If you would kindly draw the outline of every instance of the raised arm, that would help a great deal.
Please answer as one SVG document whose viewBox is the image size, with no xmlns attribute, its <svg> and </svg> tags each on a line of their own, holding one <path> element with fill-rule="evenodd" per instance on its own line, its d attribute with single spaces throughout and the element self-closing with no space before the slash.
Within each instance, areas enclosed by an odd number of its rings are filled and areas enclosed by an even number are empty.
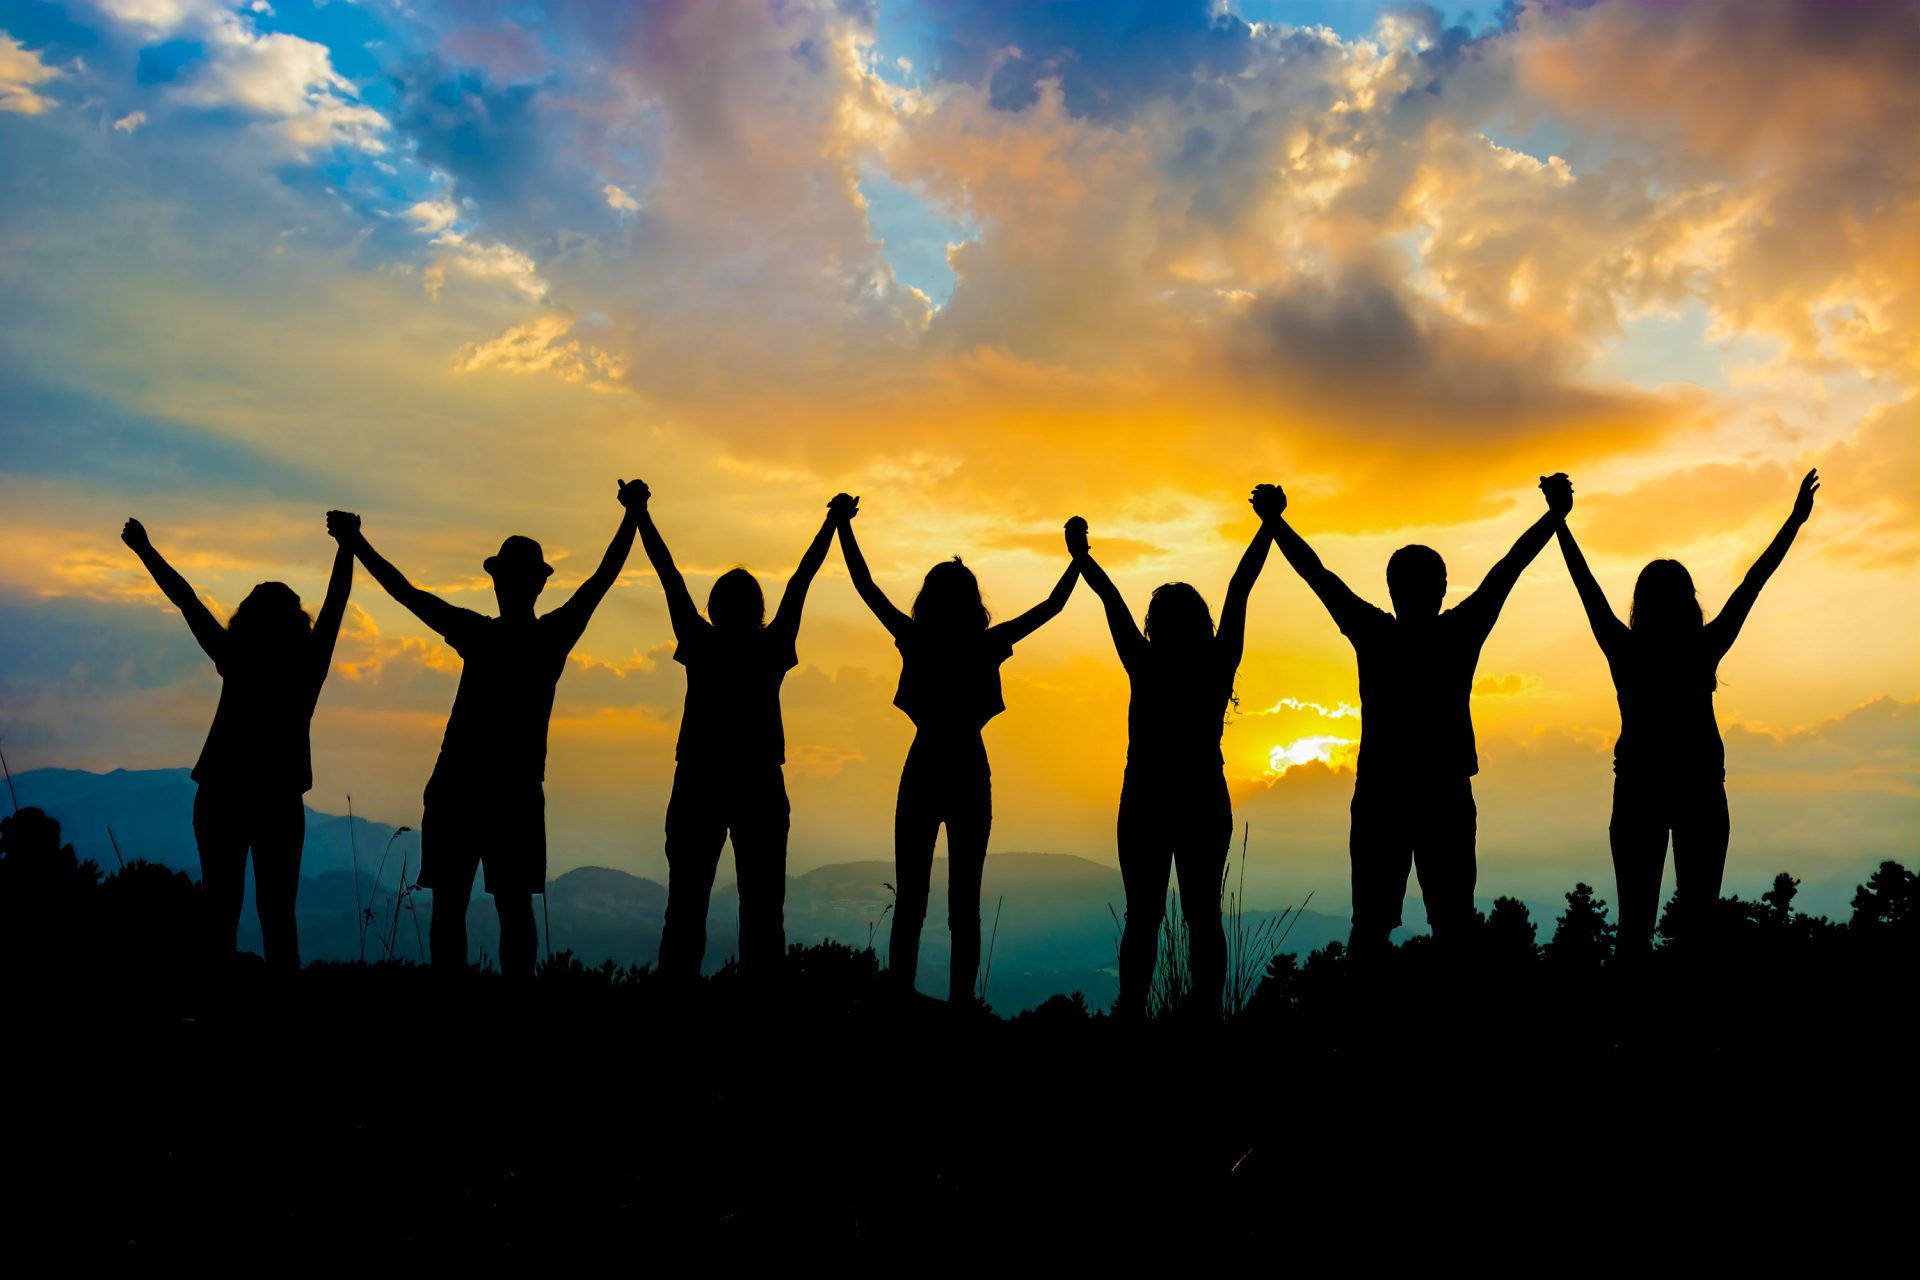
<svg viewBox="0 0 1920 1280">
<path fill-rule="evenodd" d="M 709 625 L 699 613 L 665 542 L 651 518 L 648 502 L 650 491 L 641 481 L 636 480 L 629 486 L 623 485 L 621 493 L 623 503 L 628 503 L 643 547 L 665 594 L 671 624 L 677 639 L 683 642 Z"/>
<path fill-rule="evenodd" d="M 1261 527 L 1256 531 L 1230 581 L 1222 609 L 1217 635 L 1221 655 L 1230 667 L 1237 668 L 1244 646 L 1247 608 L 1251 591 L 1263 569 L 1274 534 L 1263 521 Z"/>
<path fill-rule="evenodd" d="M 1078 563 L 1072 560 L 1047 597 L 1020 615 L 988 628 L 988 635 L 991 640 L 1011 646 L 1018 643 L 1058 614 L 1069 599 L 1079 574 Z"/>
<path fill-rule="evenodd" d="M 353 572 L 354 554 L 347 535 L 358 531 L 358 515 L 330 510 L 327 514 L 329 532 L 333 533 L 337 522 L 342 532 L 335 534 L 337 545 L 327 593 L 313 626 L 313 677 L 316 687 L 323 682 L 328 671 L 351 588 Z"/>
<path fill-rule="evenodd" d="M 852 519 L 857 513 L 857 495 L 838 523 L 838 533 L 843 556 L 857 593 L 887 630 L 897 639 L 911 627 L 911 618 L 895 606 L 873 580 L 853 532 Z"/>
<path fill-rule="evenodd" d="M 1708 639 L 1722 653 L 1729 649 L 1741 630 L 1761 590 L 1783 561 L 1799 530 L 1812 513 L 1814 495 L 1820 486 L 1817 470 L 1810 470 L 1802 480 L 1791 514 L 1768 546 L 1752 566 L 1720 612 L 1706 627 Z"/>
<path fill-rule="evenodd" d="M 1337 575 L 1325 567 L 1318 556 L 1298 533 L 1282 518 L 1288 502 L 1281 486 L 1261 485 L 1255 489 L 1252 504 L 1263 521 L 1263 530 L 1271 536 L 1292 568 L 1313 591 L 1343 632 L 1370 611 L 1380 612 L 1352 591 Z"/>
<path fill-rule="evenodd" d="M 201 601 L 191 586 L 152 545 L 145 529 L 138 519 L 129 518 L 123 528 L 122 539 L 143 563 L 168 601 L 181 611 L 194 638 L 217 666 L 224 660 L 227 643 L 227 632 Z"/>
<path fill-rule="evenodd" d="M 645 512 L 646 486 L 640 481 L 630 483 L 620 480 L 618 494 L 623 510 L 620 522 L 598 566 L 567 600 L 548 615 L 555 618 L 569 647 L 578 640 L 598 606 L 619 576 L 630 554 L 637 528 L 637 512 Z"/>
<path fill-rule="evenodd" d="M 399 570 L 373 549 L 361 530 L 358 517 L 353 517 L 349 526 L 344 523 L 336 530 L 334 517 L 329 515 L 329 531 L 350 549 L 377 583 L 432 630 L 444 637 L 472 615 L 467 611 L 411 584 Z"/>
<path fill-rule="evenodd" d="M 1558 543 L 1597 642 L 1604 653 L 1613 654 L 1616 645 L 1627 637 L 1627 628 L 1617 617 L 1590 569 L 1573 535 L 1563 520 L 1555 531 Z"/>
<path fill-rule="evenodd" d="M 1068 550 L 1078 571 L 1101 601 L 1115 647 L 1123 665 L 1129 667 L 1146 652 L 1146 641 L 1122 595 L 1101 566 L 1091 557 L 1086 520 L 1076 516 L 1069 520 L 1065 528 Z"/>
<path fill-rule="evenodd" d="M 771 626 L 790 643 L 797 637 L 806 598 L 812 582 L 823 563 L 837 527 L 855 502 L 849 495 L 839 494 L 830 502 L 827 515 L 786 585 Z"/>
<path fill-rule="evenodd" d="M 1572 504 L 1572 487 L 1564 472 L 1540 479 L 1549 509 L 1524 532 L 1505 556 L 1492 567 L 1478 588 L 1456 607 L 1455 613 L 1476 619 L 1483 630 L 1490 631 L 1520 575 L 1563 524 Z"/>
</svg>

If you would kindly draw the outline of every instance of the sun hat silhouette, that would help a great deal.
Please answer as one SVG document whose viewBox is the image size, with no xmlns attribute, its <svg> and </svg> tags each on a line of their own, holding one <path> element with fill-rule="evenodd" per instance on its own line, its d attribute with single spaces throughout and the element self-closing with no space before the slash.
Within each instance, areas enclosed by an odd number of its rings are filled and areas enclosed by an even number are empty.
<svg viewBox="0 0 1920 1280">
<path fill-rule="evenodd" d="M 553 568 L 545 562 L 542 547 L 535 539 L 522 535 L 511 535 L 504 540 L 498 553 L 482 562 L 484 570 L 492 576 L 537 576 L 544 579 L 552 574 Z"/>
</svg>

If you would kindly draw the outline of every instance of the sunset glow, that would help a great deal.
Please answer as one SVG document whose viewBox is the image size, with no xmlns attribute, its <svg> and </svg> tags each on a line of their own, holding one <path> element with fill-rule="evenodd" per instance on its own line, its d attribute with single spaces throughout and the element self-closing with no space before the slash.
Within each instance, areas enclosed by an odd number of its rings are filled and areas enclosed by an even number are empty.
<svg viewBox="0 0 1920 1280">
<path fill-rule="evenodd" d="M 697 601 L 736 563 L 776 597 L 835 491 L 861 494 L 860 536 L 877 579 L 903 605 L 935 560 L 963 555 L 1000 618 L 1040 600 L 1065 565 L 1060 526 L 1075 513 L 1138 617 L 1158 583 L 1191 580 L 1215 609 L 1255 523 L 1245 498 L 1256 481 L 1286 485 L 1292 521 L 1357 592 L 1386 608 L 1386 557 L 1407 542 L 1437 548 L 1458 601 L 1540 510 L 1538 476 L 1573 475 L 1573 525 L 1617 611 L 1649 558 L 1682 558 L 1713 613 L 1787 513 L 1800 474 L 1821 468 L 1821 505 L 1719 675 L 1734 821 L 1729 887 L 1912 853 L 1920 827 L 1920 34 L 1901 5 L 1836 6 L 1813 39 L 1809 5 L 1523 4 L 1508 18 L 1444 8 L 1246 1 L 1154 9 L 1120 5 L 737 3 L 528 6 L 0 0 L 0 535 L 0 734 L 12 768 L 190 765 L 220 681 L 117 536 L 133 514 L 224 617 L 256 581 L 279 578 L 316 604 L 331 555 L 321 513 L 347 507 L 397 566 L 460 605 L 493 610 L 482 560 L 512 531 L 543 541 L 557 598 L 585 577 L 617 522 L 616 479 L 643 476 Z M 1605 876 L 1614 690 L 1555 549 L 1528 569 L 1482 654 L 1475 686 L 1482 884 L 1491 891 Z M 1350 645 L 1277 554 L 1255 590 L 1224 752 L 1259 902 L 1341 902 L 1359 696 Z M 577 648 L 555 704 L 547 789 L 552 872 L 594 863 L 656 876 L 683 683 L 658 585 L 637 553 Z M 1007 712 L 990 725 L 996 849 L 1072 853 L 1110 863 L 1129 694 L 1097 602 L 1083 590 L 1005 666 Z M 911 727 L 891 704 L 899 654 L 853 593 L 836 552 L 814 586 L 785 698 L 795 869 L 890 854 L 892 800 Z M 415 824 L 460 660 L 363 577 L 314 724 L 314 807 Z"/>
</svg>

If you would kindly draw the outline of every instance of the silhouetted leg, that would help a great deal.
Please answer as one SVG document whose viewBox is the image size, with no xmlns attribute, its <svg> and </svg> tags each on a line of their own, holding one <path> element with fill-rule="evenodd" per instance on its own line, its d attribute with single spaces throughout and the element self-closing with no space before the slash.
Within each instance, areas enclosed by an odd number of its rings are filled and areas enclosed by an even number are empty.
<svg viewBox="0 0 1920 1280">
<path fill-rule="evenodd" d="M 1700 941 L 1711 947 L 1730 836 L 1730 817 L 1723 778 L 1695 785 L 1677 808 L 1673 818 L 1672 840 L 1676 882 L 1677 908 L 1683 912 L 1689 926 Z"/>
<path fill-rule="evenodd" d="M 502 974 L 508 980 L 518 982 L 531 979 L 534 973 L 537 948 L 537 935 L 531 893 L 521 891 L 497 892 L 493 894 L 500 927 L 500 966 Z"/>
<path fill-rule="evenodd" d="M 678 980 L 690 980 L 700 975 L 707 939 L 707 923 L 712 887 L 727 834 L 724 813 L 717 793 L 726 782 L 682 765 L 676 772 L 666 817 L 665 854 L 669 864 L 668 900 L 659 956 L 660 973 Z M 745 874 L 742 870 L 742 908 L 745 912 Z"/>
<path fill-rule="evenodd" d="M 261 805 L 256 815 L 251 836 L 256 885 L 256 905 L 267 963 L 277 969 L 287 971 L 297 970 L 300 964 L 296 910 L 296 901 L 304 839 L 304 804 L 299 796 L 286 796 Z"/>
<path fill-rule="evenodd" d="M 889 976 L 902 991 L 912 991 L 917 973 L 919 943 L 928 905 L 932 861 L 940 823 L 940 813 L 930 779 L 924 776 L 911 748 L 899 785 L 894 826 L 895 868 L 895 898 L 889 946 Z"/>
<path fill-rule="evenodd" d="M 763 977 L 776 973 L 785 953 L 784 903 L 790 808 L 781 771 L 775 767 L 755 784 L 744 788 L 733 807 L 732 837 L 736 861 L 740 909 L 740 962 L 743 975 Z"/>
<path fill-rule="evenodd" d="M 1616 776 L 1612 815 L 1609 828 L 1610 847 L 1616 878 L 1617 954 L 1627 958 L 1642 955 L 1649 948 L 1657 919 L 1668 837 L 1668 817 L 1653 785 Z M 1724 860 L 1724 842 L 1720 853 Z"/>
<path fill-rule="evenodd" d="M 1124 778 L 1116 828 L 1117 850 L 1126 901 L 1119 959 L 1119 992 L 1115 1015 L 1136 1018 L 1145 1016 L 1151 988 L 1173 854 L 1163 800 L 1151 782 L 1130 768 Z"/>
<path fill-rule="evenodd" d="M 1349 946 L 1357 961 L 1370 961 L 1387 949 L 1391 932 L 1400 925 L 1407 880 L 1412 867 L 1412 848 L 1402 807 L 1406 802 L 1401 788 L 1363 776 L 1357 779 L 1351 807 L 1350 849 L 1353 907 Z"/>
<path fill-rule="evenodd" d="M 241 797 L 202 786 L 196 793 L 193 812 L 193 825 L 200 858 L 205 920 L 203 926 L 204 951 L 210 963 L 218 963 L 233 955 L 237 946 L 237 928 L 243 904 L 245 871 L 248 848 L 248 829 Z"/>
<path fill-rule="evenodd" d="M 1220 891 L 1232 836 L 1231 802 L 1223 776 L 1193 787 L 1179 816 L 1183 820 L 1174 835 L 1173 857 L 1178 874 L 1181 906 L 1187 927 L 1194 1001 L 1199 1012 L 1215 1017 L 1221 1010 L 1227 970 L 1227 944 L 1221 916 Z"/>
<path fill-rule="evenodd" d="M 1434 941 L 1456 952 L 1465 942 L 1475 923 L 1473 894 L 1477 879 L 1476 845 L 1477 815 L 1469 778 L 1447 779 L 1419 799 L 1414 819 L 1420 826 L 1415 839 L 1415 864 Z"/>
<path fill-rule="evenodd" d="M 422 812 L 421 835 L 422 866 L 418 883 L 432 891 L 429 937 L 432 966 L 443 974 L 464 973 L 468 962 L 467 914 L 480 857 L 473 843 L 474 835 L 460 819 L 457 799 L 437 802 L 430 791 Z M 455 810 L 449 814 L 442 805 Z"/>
<path fill-rule="evenodd" d="M 949 1001 L 957 1007 L 974 999 L 981 956 L 981 888 L 992 820 L 990 780 L 982 777 L 967 780 L 948 815 L 949 882 L 948 886 L 951 957 Z"/>
</svg>

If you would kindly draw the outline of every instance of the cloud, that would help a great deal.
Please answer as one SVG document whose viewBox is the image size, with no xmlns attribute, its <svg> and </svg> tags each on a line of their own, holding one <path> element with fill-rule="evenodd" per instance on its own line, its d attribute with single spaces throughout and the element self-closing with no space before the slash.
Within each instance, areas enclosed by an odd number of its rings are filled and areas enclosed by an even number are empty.
<svg viewBox="0 0 1920 1280">
<path fill-rule="evenodd" d="M 459 210 L 450 200 L 436 199 L 416 202 L 405 211 L 407 217 L 416 223 L 422 232 L 432 236 L 450 229 L 459 218 Z"/>
<path fill-rule="evenodd" d="M 1601 552 L 1635 557 L 1660 555 L 1707 538 L 1739 530 L 1765 513 L 1774 514 L 1776 524 L 1790 510 L 1799 474 L 1780 462 L 1756 464 L 1712 463 L 1676 471 L 1645 481 L 1617 494 L 1600 493 L 1576 498 L 1576 512 L 1569 526 L 1575 528 L 1583 546 Z"/>
<path fill-rule="evenodd" d="M 436 251 L 433 261 L 422 274 L 423 287 L 430 296 L 438 297 L 451 277 L 477 282 L 502 284 L 531 301 L 546 301 L 550 289 L 532 259 L 525 254 L 505 244 L 475 241 L 463 233 L 443 229 L 432 238 Z"/>
<path fill-rule="evenodd" d="M 168 95 L 181 105 L 206 111 L 232 111 L 255 122 L 275 156 L 306 159 L 314 152 L 338 147 L 369 154 L 386 152 L 387 117 L 359 100 L 353 84 L 334 69 L 331 51 L 326 44 L 287 33 L 258 31 L 254 18 L 272 16 L 272 8 L 248 4 L 243 11 L 211 0 L 102 0 L 100 6 L 146 45 L 170 39 L 197 43 L 199 53 Z"/>
<path fill-rule="evenodd" d="M 619 212 L 634 212 L 641 208 L 641 202 L 622 187 L 609 183 L 602 188 L 608 206 Z"/>
<path fill-rule="evenodd" d="M 1516 673 L 1501 675 L 1488 675 L 1477 678 L 1472 685 L 1471 694 L 1476 697 L 1514 697 L 1538 691 L 1542 683 L 1537 676 Z"/>
<path fill-rule="evenodd" d="M 37 52 L 27 49 L 8 33 L 0 30 L 0 110 L 29 115 L 41 114 L 55 106 L 53 101 L 37 92 L 35 88 L 62 75 L 58 68 L 45 65 Z"/>
<path fill-rule="evenodd" d="M 223 0 L 92 0 L 95 6 L 120 22 L 139 30 L 150 39 L 159 39 L 187 32 L 204 31 L 230 19 L 236 6 Z"/>
<path fill-rule="evenodd" d="M 574 321 L 568 316 L 550 312 L 489 340 L 463 347 L 454 360 L 455 371 L 463 373 L 494 371 L 520 374 L 549 373 L 565 382 L 581 384 L 598 391 L 617 390 L 625 374 L 624 364 L 604 351 L 570 335 Z"/>
<path fill-rule="evenodd" d="M 1830 5 L 1816 0 L 1784 0 L 1762 6 L 1542 5 L 1524 11 L 1512 41 L 1520 91 L 1583 127 L 1631 150 L 1671 189 L 1667 204 L 1692 206 L 1684 220 L 1703 269 L 1690 282 L 1727 332 L 1765 332 L 1785 341 L 1796 358 L 1821 368 L 1843 358 L 1910 387 L 1920 372 L 1920 276 L 1909 242 L 1920 216 L 1920 172 L 1909 122 L 1920 116 L 1920 26 L 1901 4 Z"/>
<path fill-rule="evenodd" d="M 1837 442 L 1821 455 L 1823 487 L 1817 500 L 1823 508 L 1831 506 L 1858 514 L 1858 522 L 1829 541 L 1831 551 L 1865 565 L 1905 567 L 1920 557 L 1920 491 L 1914 480 L 1920 473 L 1920 396 L 1910 396 L 1896 404 L 1876 408 L 1851 438 Z"/>
<path fill-rule="evenodd" d="M 1035 103 L 1046 80 L 1058 83 L 1065 105 L 1073 114 L 1106 118 L 1126 117 L 1157 101 L 1205 92 L 1211 82 L 1240 73 L 1254 57 L 1253 31 L 1245 20 L 1208 0 L 1175 0 L 1171 3 L 1091 5 L 1046 0 L 1010 5 L 983 0 L 964 0 L 929 9 L 931 64 L 937 77 L 971 83 L 985 80 L 992 107 L 1015 112 Z"/>
<path fill-rule="evenodd" d="M 148 117 L 144 111 L 136 109 L 112 121 L 112 129 L 117 132 L 132 133 L 148 122 Z"/>
</svg>

